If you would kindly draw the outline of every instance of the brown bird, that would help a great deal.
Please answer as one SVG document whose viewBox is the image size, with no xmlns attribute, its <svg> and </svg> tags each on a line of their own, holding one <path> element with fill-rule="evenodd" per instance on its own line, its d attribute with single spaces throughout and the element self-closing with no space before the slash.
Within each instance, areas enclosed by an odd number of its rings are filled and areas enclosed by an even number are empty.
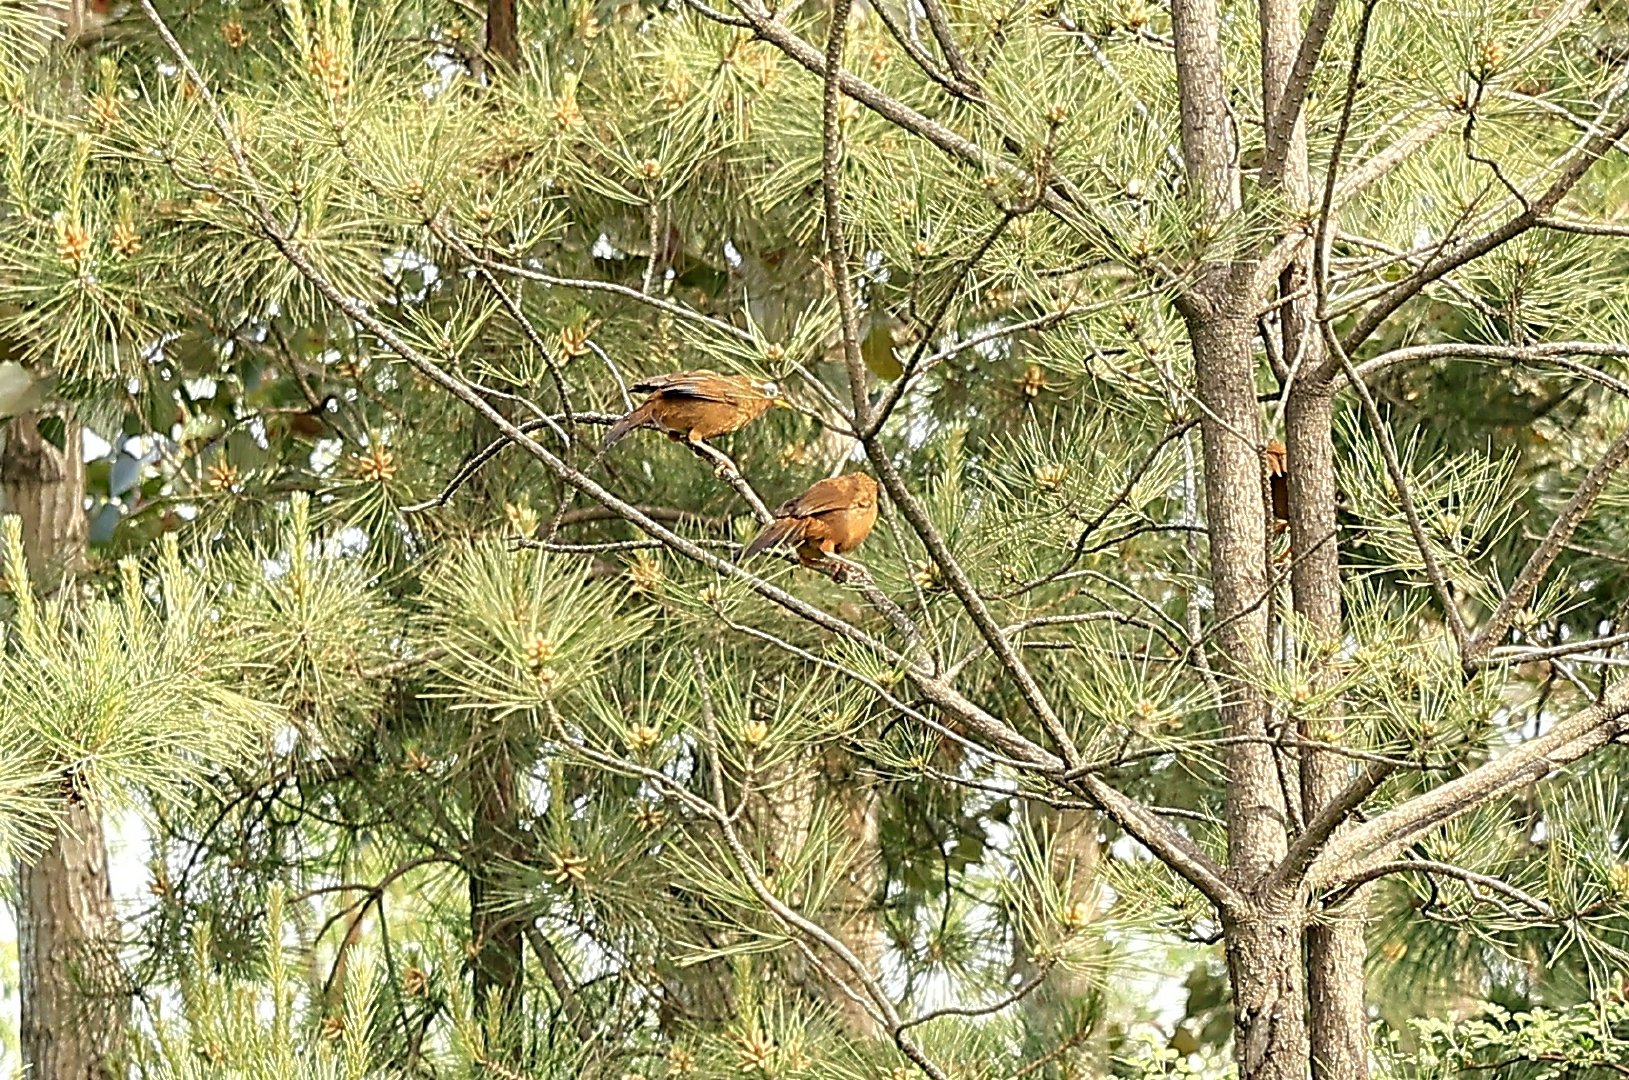
<svg viewBox="0 0 1629 1080">
<path fill-rule="evenodd" d="M 819 481 L 799 496 L 782 504 L 773 513 L 776 520 L 764 529 L 742 552 L 743 560 L 775 546 L 792 546 L 803 566 L 817 566 L 831 556 L 844 554 L 856 548 L 872 530 L 878 514 L 878 485 L 869 475 L 855 472 Z"/>
<path fill-rule="evenodd" d="M 775 406 L 790 408 L 774 382 L 758 382 L 745 377 L 700 370 L 653 376 L 632 385 L 633 392 L 649 393 L 650 397 L 611 427 L 602 444 L 608 449 L 635 429 L 648 428 L 665 431 L 671 438 L 692 443 L 702 442 L 739 430 Z"/>
<path fill-rule="evenodd" d="M 1270 440 L 1262 454 L 1268 471 L 1271 502 L 1276 531 L 1281 532 L 1288 527 L 1289 509 L 1287 482 L 1287 448 L 1281 440 Z"/>
</svg>

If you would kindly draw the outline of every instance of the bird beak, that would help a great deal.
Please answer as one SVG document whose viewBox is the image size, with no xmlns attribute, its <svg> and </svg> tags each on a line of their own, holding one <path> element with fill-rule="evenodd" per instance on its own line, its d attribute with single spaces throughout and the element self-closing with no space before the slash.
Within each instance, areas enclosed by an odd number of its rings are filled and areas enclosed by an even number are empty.
<svg viewBox="0 0 1629 1080">
<path fill-rule="evenodd" d="M 776 397 L 771 401 L 774 407 L 791 410 L 795 408 L 788 400 L 783 397 Z"/>
</svg>

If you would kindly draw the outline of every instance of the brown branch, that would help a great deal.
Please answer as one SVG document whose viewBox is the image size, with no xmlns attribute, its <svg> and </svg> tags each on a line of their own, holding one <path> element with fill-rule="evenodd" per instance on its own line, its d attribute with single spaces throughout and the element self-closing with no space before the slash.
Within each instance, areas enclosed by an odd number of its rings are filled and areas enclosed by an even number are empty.
<svg viewBox="0 0 1629 1080">
<path fill-rule="evenodd" d="M 1477 888 L 1484 888 L 1504 895 L 1524 905 L 1549 922 L 1558 922 L 1557 912 L 1550 904 L 1496 877 L 1479 873 L 1448 863 L 1424 859 L 1409 859 L 1375 864 L 1343 885 L 1340 894 L 1349 893 L 1364 884 L 1392 874 L 1413 872 L 1443 876 L 1459 880 L 1470 886 L 1474 896 Z M 1338 903 L 1340 899 L 1334 898 L 1330 903 Z"/>
<path fill-rule="evenodd" d="M 1629 457 L 1629 429 L 1626 429 L 1586 475 L 1572 498 L 1553 523 L 1540 544 L 1534 551 L 1486 624 L 1465 646 L 1465 659 L 1469 664 L 1482 657 L 1509 628 L 1518 613 L 1532 598 L 1549 569 L 1604 490 L 1612 476 Z"/>
<path fill-rule="evenodd" d="M 861 353 L 857 313 L 849 267 L 849 253 L 843 216 L 840 172 L 844 149 L 841 131 L 839 77 L 852 0 L 832 0 L 823 79 L 821 181 L 825 233 L 830 274 L 837 301 L 842 349 L 850 390 L 853 428 L 864 436 L 870 427 L 870 409 L 865 366 Z"/>
<path fill-rule="evenodd" d="M 1264 157 L 1259 182 L 1263 188 L 1275 188 L 1282 179 L 1288 160 L 1293 131 L 1300 118 L 1311 78 L 1320 57 L 1332 22 L 1336 4 L 1335 0 L 1315 0 L 1305 32 L 1289 75 L 1276 101 L 1264 100 L 1264 116 L 1267 122 Z M 1261 9 L 1263 21 L 1267 20 L 1269 5 L 1263 2 Z M 1271 88 L 1264 88 L 1264 99 L 1271 94 Z"/>
<path fill-rule="evenodd" d="M 1525 786 L 1602 747 L 1629 728 L 1629 681 L 1620 681 L 1609 688 L 1601 701 L 1558 723 L 1548 731 L 1461 776 L 1422 793 L 1336 837 L 1311 864 L 1307 875 L 1314 889 L 1326 889 L 1352 881 L 1377 862 L 1391 861 L 1392 855 L 1424 833 L 1497 796 Z"/>
<path fill-rule="evenodd" d="M 1504 223 L 1474 238 L 1465 241 L 1427 263 L 1421 270 L 1388 289 L 1340 340 L 1348 356 L 1382 326 L 1389 316 L 1428 285 L 1450 272 L 1487 254 L 1542 222 L 1582 179 L 1606 151 L 1629 131 L 1629 110 L 1609 129 L 1595 134 L 1577 146 L 1563 159 L 1566 163 L 1550 186 L 1525 209 Z M 1320 376 L 1326 380 L 1334 374 L 1337 362 L 1327 362 Z"/>
</svg>

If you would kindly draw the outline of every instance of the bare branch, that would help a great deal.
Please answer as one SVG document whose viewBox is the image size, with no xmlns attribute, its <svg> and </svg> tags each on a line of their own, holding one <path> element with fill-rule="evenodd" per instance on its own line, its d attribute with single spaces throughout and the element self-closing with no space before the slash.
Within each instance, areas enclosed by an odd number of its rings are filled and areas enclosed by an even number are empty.
<svg viewBox="0 0 1629 1080">
<path fill-rule="evenodd" d="M 1554 522 L 1537 549 L 1532 554 L 1488 621 L 1468 644 L 1464 653 L 1468 662 L 1481 657 L 1506 632 L 1520 610 L 1532 599 L 1545 575 L 1603 491 L 1614 473 L 1629 457 L 1629 429 L 1626 429 L 1586 475 L 1572 498 Z"/>
<path fill-rule="evenodd" d="M 1499 893 L 1524 905 L 1548 922 L 1557 922 L 1557 913 L 1550 904 L 1496 877 L 1475 872 L 1449 863 L 1424 859 L 1410 859 L 1375 864 L 1343 885 L 1340 893 L 1345 894 L 1368 882 L 1393 874 L 1410 872 L 1447 877 L 1462 881 L 1469 885 L 1475 897 L 1479 888 Z"/>
<path fill-rule="evenodd" d="M 1391 861 L 1394 854 L 1426 832 L 1491 799 L 1534 782 L 1605 745 L 1629 729 L 1629 681 L 1621 681 L 1610 687 L 1601 701 L 1565 719 L 1547 731 L 1463 775 L 1420 794 L 1334 838 L 1309 867 L 1308 877 L 1314 889 L 1326 889 L 1352 882 L 1377 862 Z"/>
<path fill-rule="evenodd" d="M 1606 151 L 1629 131 L 1629 109 L 1608 129 L 1590 136 L 1563 157 L 1559 174 L 1546 190 L 1518 215 L 1478 236 L 1461 242 L 1428 263 L 1421 270 L 1393 286 L 1366 312 L 1340 341 L 1348 356 L 1381 326 L 1389 316 L 1427 285 L 1453 270 L 1487 254 L 1542 222 L 1578 184 Z M 1326 362 L 1323 378 L 1333 375 L 1334 367 Z"/>
</svg>

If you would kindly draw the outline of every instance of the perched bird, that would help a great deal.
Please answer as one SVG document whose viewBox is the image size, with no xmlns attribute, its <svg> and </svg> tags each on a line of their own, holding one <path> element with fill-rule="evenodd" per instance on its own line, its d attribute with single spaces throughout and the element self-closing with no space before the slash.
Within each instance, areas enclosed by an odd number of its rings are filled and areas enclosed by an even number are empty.
<svg viewBox="0 0 1629 1080">
<path fill-rule="evenodd" d="M 1272 511 L 1275 522 L 1275 531 L 1281 532 L 1288 527 L 1289 511 L 1287 476 L 1287 448 L 1281 440 L 1272 439 L 1262 453 L 1268 472 Z"/>
<path fill-rule="evenodd" d="M 692 443 L 703 442 L 741 429 L 773 407 L 790 408 L 774 382 L 758 382 L 745 377 L 700 370 L 653 376 L 634 384 L 631 389 L 651 396 L 612 426 L 602 444 L 608 449 L 635 429 L 648 428 L 664 431 L 672 438 Z"/>
<path fill-rule="evenodd" d="M 816 566 L 831 556 L 844 554 L 854 549 L 866 538 L 873 527 L 878 513 L 878 485 L 869 475 L 855 472 L 819 481 L 799 496 L 782 504 L 773 513 L 776 520 L 764 529 L 742 552 L 743 560 L 776 546 L 791 546 L 804 566 Z"/>
</svg>

